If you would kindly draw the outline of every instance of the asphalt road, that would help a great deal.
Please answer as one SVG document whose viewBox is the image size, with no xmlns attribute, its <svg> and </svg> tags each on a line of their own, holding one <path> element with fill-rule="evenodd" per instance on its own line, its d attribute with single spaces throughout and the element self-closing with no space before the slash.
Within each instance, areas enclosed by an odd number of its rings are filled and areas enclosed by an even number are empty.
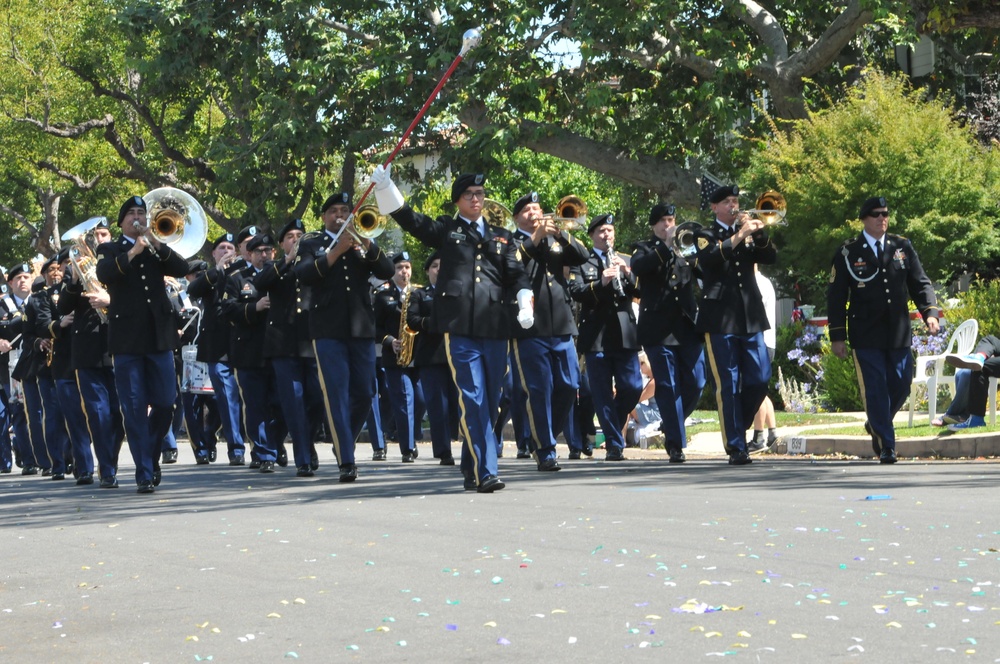
<svg viewBox="0 0 1000 664">
<path fill-rule="evenodd" d="M 164 483 L 153 496 L 136 495 L 130 481 L 111 491 L 38 477 L 0 476 L 0 658 L 6 662 L 379 661 L 715 661 L 716 656 L 751 662 L 839 661 L 854 658 L 879 662 L 1000 661 L 1000 523 L 994 515 L 1000 464 L 985 462 L 905 462 L 889 467 L 867 462 L 764 458 L 747 467 L 730 467 L 717 458 L 673 466 L 659 460 L 565 462 L 561 473 L 538 473 L 530 461 L 500 460 L 507 489 L 490 496 L 463 492 L 458 470 L 434 465 L 426 449 L 416 464 L 362 462 L 357 484 L 337 485 L 330 461 L 311 479 L 297 479 L 289 468 L 268 477 L 241 467 L 195 466 L 187 449 L 177 465 L 165 467 Z"/>
</svg>

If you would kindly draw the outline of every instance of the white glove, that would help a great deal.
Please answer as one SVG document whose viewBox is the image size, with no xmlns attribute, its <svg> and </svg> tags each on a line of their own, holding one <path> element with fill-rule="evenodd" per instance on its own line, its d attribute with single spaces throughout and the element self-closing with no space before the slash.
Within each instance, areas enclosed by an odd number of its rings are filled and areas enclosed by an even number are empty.
<svg viewBox="0 0 1000 664">
<path fill-rule="evenodd" d="M 392 181 L 390 176 L 391 168 L 391 164 L 385 167 L 378 165 L 375 169 L 371 177 L 371 181 L 375 187 L 374 191 L 380 214 L 387 215 L 400 209 L 404 205 L 404 200 L 399 190 Z"/>
<path fill-rule="evenodd" d="M 517 320 L 523 329 L 528 329 L 533 326 L 534 322 L 533 309 L 533 292 L 529 289 L 522 289 L 517 292 L 516 298 L 518 306 L 518 311 Z"/>
</svg>

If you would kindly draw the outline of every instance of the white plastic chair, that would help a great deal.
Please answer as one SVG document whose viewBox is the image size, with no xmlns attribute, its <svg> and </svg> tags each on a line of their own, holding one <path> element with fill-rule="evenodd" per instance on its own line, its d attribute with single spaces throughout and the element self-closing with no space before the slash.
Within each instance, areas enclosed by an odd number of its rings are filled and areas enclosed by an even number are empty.
<svg viewBox="0 0 1000 664">
<path fill-rule="evenodd" d="M 973 351 L 978 337 L 978 320 L 970 319 L 963 322 L 955 329 L 943 354 L 917 357 L 915 363 L 915 376 L 911 385 L 911 391 L 909 399 L 909 427 L 913 426 L 914 415 L 918 386 L 922 385 L 926 386 L 930 423 L 936 418 L 937 406 L 937 389 L 939 385 L 948 385 L 953 397 L 955 396 L 955 379 L 953 375 L 945 376 L 943 372 L 945 364 L 944 359 L 947 354 L 969 355 Z M 933 372 L 928 371 L 933 366 Z"/>
</svg>

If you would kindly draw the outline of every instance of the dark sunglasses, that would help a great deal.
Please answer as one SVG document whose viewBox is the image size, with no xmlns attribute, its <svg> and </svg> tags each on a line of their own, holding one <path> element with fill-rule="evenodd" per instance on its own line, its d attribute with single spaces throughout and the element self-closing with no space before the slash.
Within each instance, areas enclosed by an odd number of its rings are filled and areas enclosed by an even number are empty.
<svg viewBox="0 0 1000 664">
<path fill-rule="evenodd" d="M 874 211 L 869 213 L 869 216 L 873 218 L 885 217 L 889 217 L 889 211 L 885 210 L 886 211 Z"/>
</svg>

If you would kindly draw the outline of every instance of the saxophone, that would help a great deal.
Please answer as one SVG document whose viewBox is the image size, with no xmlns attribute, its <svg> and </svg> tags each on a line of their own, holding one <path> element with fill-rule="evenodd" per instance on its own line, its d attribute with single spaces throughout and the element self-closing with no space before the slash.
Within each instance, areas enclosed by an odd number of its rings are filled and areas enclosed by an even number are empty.
<svg viewBox="0 0 1000 664">
<path fill-rule="evenodd" d="M 414 346 L 414 342 L 417 332 L 411 329 L 407 323 L 407 313 L 413 289 L 418 286 L 414 284 L 410 284 L 404 289 L 401 300 L 400 315 L 400 323 L 399 332 L 397 336 L 401 343 L 401 347 L 397 357 L 397 362 L 398 366 L 403 367 L 409 366 L 412 361 Z"/>
</svg>

